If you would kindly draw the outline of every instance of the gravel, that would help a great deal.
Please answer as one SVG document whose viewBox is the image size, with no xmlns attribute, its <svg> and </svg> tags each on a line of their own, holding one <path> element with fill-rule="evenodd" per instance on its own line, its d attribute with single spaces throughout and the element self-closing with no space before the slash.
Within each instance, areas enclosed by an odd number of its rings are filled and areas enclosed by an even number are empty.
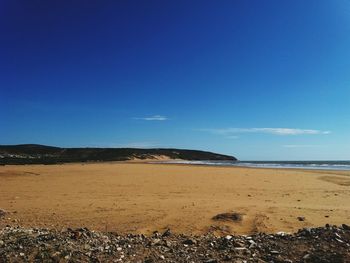
<svg viewBox="0 0 350 263">
<path fill-rule="evenodd" d="M 350 262 L 350 227 L 345 224 L 341 226 L 329 226 L 314 228 L 304 228 L 293 234 L 281 232 L 274 234 L 268 234 L 260 233 L 249 236 L 236 236 L 232 235 L 217 237 L 210 234 L 199 236 L 189 236 L 174 234 L 168 229 L 163 233 L 156 232 L 151 236 L 137 235 L 119 235 L 115 233 L 90 231 L 88 228 L 70 229 L 63 230 L 11 227 L 9 226 L 0 230 L 0 262 L 131 262 L 149 263 L 158 262 L 200 262 L 204 263 L 229 262 L 256 262 L 260 263 L 269 262 L 283 263 L 296 262 L 327 263 Z"/>
</svg>

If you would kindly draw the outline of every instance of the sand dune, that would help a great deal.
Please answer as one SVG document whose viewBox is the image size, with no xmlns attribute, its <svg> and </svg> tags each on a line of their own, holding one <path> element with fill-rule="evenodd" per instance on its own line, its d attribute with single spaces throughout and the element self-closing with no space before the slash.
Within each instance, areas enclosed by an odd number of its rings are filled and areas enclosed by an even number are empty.
<svg viewBox="0 0 350 263">
<path fill-rule="evenodd" d="M 15 225 L 57 228 L 86 226 L 92 229 L 114 231 L 122 233 L 131 232 L 144 233 L 171 228 L 174 232 L 192 234 L 211 232 L 217 234 L 234 233 L 243 234 L 261 231 L 268 232 L 286 231 L 291 232 L 303 227 L 345 223 L 350 225 L 350 172 L 338 172 L 241 168 L 129 163 L 100 163 L 98 164 L 85 164 L 6 166 L 0 167 L 0 208 L 9 212 L 0 222 L 0 227 L 8 224 Z M 236 213 L 241 216 L 241 220 L 212 220 L 214 216 L 221 213 Z"/>
</svg>

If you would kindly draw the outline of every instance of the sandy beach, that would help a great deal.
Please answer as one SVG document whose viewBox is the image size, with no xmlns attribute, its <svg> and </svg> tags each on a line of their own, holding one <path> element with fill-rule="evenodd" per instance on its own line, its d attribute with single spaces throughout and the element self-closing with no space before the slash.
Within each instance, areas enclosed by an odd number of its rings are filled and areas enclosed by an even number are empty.
<svg viewBox="0 0 350 263">
<path fill-rule="evenodd" d="M 261 231 L 270 233 L 280 231 L 293 232 L 303 227 L 322 226 L 326 224 L 350 224 L 350 171 L 329 171 L 266 169 L 155 164 L 129 163 L 93 163 L 89 164 L 33 165 L 0 166 L 0 208 L 8 212 L 0 221 L 0 228 L 6 225 L 55 228 L 59 229 L 69 227 L 86 227 L 90 229 L 123 233 L 150 233 L 156 230 L 161 231 L 169 227 L 175 233 L 200 234 L 211 232 L 218 235 L 230 233 L 237 234 L 247 234 Z M 241 220 L 233 221 L 218 221 L 211 219 L 218 214 L 233 212 L 241 215 Z"/>
</svg>

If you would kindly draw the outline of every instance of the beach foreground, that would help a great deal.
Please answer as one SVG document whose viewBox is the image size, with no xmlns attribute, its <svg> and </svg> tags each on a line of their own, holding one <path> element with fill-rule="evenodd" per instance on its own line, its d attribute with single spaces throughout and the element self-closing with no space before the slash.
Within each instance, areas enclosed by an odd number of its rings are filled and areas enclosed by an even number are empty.
<svg viewBox="0 0 350 263">
<path fill-rule="evenodd" d="M 236 234 L 250 234 L 260 232 L 272 233 L 280 231 L 294 232 L 303 227 L 314 227 L 329 224 L 333 225 L 350 224 L 350 171 L 332 171 L 261 169 L 244 168 L 132 163 L 92 163 L 85 164 L 2 166 L 0 170 L 0 209 L 4 211 L 0 218 L 0 229 L 6 226 L 39 227 L 60 229 L 70 227 L 87 227 L 94 230 L 107 231 L 115 231 L 119 233 L 138 233 L 151 234 L 154 230 L 163 231 L 169 228 L 173 233 L 194 234 L 212 233 L 217 235 Z"/>
<path fill-rule="evenodd" d="M 198 236 L 177 235 L 168 230 L 162 233 L 156 232 L 149 236 L 139 235 L 120 235 L 110 232 L 96 232 L 85 228 L 61 230 L 10 228 L 0 229 L 0 262 L 105 262 L 154 263 L 161 262 L 176 263 L 180 262 L 203 263 L 213 263 L 226 262 L 243 263 L 247 262 L 262 263 L 272 262 L 285 263 L 299 262 L 306 263 L 339 263 L 350 262 L 350 226 L 344 224 L 340 226 L 329 226 L 303 229 L 292 235 L 283 233 L 273 234 L 266 234 L 260 233 L 249 236 L 236 236 L 228 235 L 224 237 L 217 237 L 210 234 Z"/>
</svg>

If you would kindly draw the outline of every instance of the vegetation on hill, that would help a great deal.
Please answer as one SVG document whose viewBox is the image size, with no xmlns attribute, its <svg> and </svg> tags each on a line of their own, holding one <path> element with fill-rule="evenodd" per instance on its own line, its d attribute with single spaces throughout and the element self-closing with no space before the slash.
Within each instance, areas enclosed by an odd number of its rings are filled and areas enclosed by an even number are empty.
<svg viewBox="0 0 350 263">
<path fill-rule="evenodd" d="M 178 149 L 164 149 L 160 148 L 150 149 L 124 148 L 64 148 L 41 145 L 33 144 L 25 144 L 23 145 L 0 145 L 0 164 L 49 164 L 74 162 L 105 161 L 123 161 L 135 159 L 156 159 L 157 156 L 163 156 L 172 159 L 193 160 L 236 161 L 236 157 L 203 151 Z"/>
</svg>

